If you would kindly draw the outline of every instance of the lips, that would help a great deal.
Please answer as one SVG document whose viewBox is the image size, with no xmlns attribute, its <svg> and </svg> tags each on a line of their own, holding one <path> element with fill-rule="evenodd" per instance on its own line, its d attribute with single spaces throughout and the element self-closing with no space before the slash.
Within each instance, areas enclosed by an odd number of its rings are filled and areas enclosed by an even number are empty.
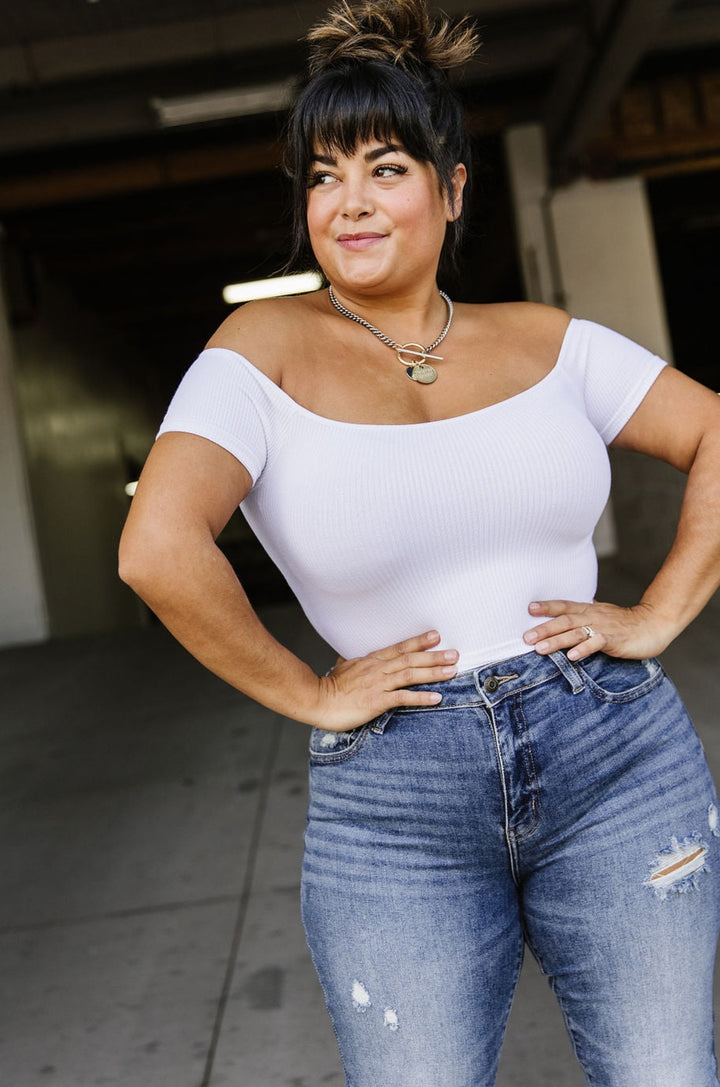
<svg viewBox="0 0 720 1087">
<path fill-rule="evenodd" d="M 342 234 L 337 237 L 337 242 L 345 249 L 356 251 L 360 251 L 371 247 L 384 239 L 386 235 L 375 232 L 363 232 L 355 234 Z"/>
</svg>

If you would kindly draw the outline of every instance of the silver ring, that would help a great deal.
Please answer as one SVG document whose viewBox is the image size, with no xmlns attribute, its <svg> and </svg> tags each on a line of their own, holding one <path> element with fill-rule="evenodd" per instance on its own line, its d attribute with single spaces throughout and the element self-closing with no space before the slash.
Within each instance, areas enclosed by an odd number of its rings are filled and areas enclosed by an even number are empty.
<svg viewBox="0 0 720 1087">
<path fill-rule="evenodd" d="M 591 626 L 586 625 L 581 628 L 585 634 L 587 639 L 592 638 L 595 634 L 595 632 Z"/>
</svg>

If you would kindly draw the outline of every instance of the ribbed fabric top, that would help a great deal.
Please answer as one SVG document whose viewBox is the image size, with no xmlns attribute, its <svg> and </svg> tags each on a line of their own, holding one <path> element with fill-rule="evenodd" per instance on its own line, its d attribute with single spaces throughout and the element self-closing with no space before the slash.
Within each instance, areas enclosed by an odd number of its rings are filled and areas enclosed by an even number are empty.
<svg viewBox="0 0 720 1087">
<path fill-rule="evenodd" d="M 355 424 L 323 418 L 298 404 L 241 355 L 224 348 L 205 349 L 187 372 L 172 401 L 159 432 L 182 431 L 202 436 L 225 448 L 246 466 L 255 484 L 240 508 L 265 548 L 285 576 L 313 626 L 340 655 L 350 659 L 435 627 L 442 635 L 442 646 L 460 651 L 460 671 L 529 651 L 521 636 L 535 622 L 526 611 L 531 600 L 558 598 L 592 600 L 596 589 L 597 563 L 591 536 L 609 495 L 610 471 L 606 447 L 633 414 L 665 363 L 627 338 L 591 322 L 571 320 L 554 368 L 536 385 L 499 403 L 450 419 L 413 424 Z"/>
</svg>

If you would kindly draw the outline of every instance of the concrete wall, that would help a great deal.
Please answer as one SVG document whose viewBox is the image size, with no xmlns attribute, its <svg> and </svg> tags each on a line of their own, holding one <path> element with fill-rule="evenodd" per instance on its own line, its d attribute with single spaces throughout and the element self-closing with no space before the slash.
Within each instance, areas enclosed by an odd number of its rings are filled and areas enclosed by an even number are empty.
<svg viewBox="0 0 720 1087">
<path fill-rule="evenodd" d="M 0 647 L 44 640 L 49 630 L 27 479 L 25 452 L 17 416 L 12 348 L 5 312 L 3 292 L 0 286 L 0 476 L 2 483 L 0 490 Z"/>
<path fill-rule="evenodd" d="M 28 471 L 51 636 L 83 634 L 137 624 L 145 614 L 135 597 L 117 578 L 117 543 L 129 502 L 123 489 L 133 473 L 130 462 L 142 463 L 152 442 L 154 426 L 144 407 L 142 393 L 134 394 L 123 375 L 123 352 L 115 334 L 110 335 L 60 282 L 41 281 L 38 319 L 13 330 L 17 397 L 27 453 Z"/>
<path fill-rule="evenodd" d="M 672 353 L 651 219 L 643 180 L 637 176 L 600 182 L 583 179 L 552 193 L 551 210 L 558 269 L 567 308 L 574 316 L 589 318 L 614 328 L 671 362 Z"/>
</svg>

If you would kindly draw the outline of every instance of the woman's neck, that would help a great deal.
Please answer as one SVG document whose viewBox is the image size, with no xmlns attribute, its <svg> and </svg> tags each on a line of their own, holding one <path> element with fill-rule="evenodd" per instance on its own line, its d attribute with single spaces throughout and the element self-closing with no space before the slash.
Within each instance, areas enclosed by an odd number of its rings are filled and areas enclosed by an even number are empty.
<svg viewBox="0 0 720 1087">
<path fill-rule="evenodd" d="M 401 292 L 376 294 L 333 284 L 333 295 L 343 307 L 374 326 L 389 337 L 401 343 L 410 341 L 424 344 L 432 342 L 443 328 L 447 318 L 447 306 L 436 283 L 432 282 L 421 287 L 416 285 Z"/>
</svg>

